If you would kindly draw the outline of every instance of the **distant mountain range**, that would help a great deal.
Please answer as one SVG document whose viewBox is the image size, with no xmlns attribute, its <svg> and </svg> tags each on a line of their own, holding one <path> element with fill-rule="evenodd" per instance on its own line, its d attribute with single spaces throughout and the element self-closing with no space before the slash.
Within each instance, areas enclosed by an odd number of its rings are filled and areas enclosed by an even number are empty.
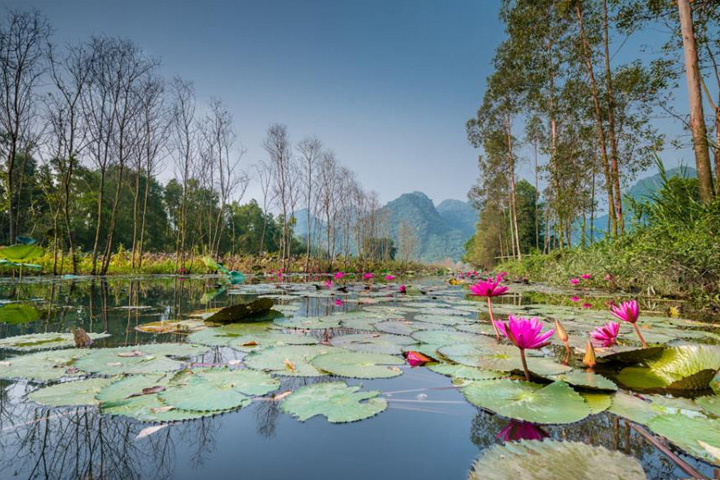
<svg viewBox="0 0 720 480">
<path fill-rule="evenodd" d="M 428 262 L 434 262 L 448 259 L 459 261 L 464 253 L 464 245 L 474 232 L 477 219 L 477 211 L 467 202 L 451 199 L 444 200 L 436 206 L 426 194 L 418 191 L 404 194 L 383 206 L 381 210 L 387 214 L 390 237 L 395 241 L 395 245 L 399 247 L 400 241 L 398 235 L 400 225 L 405 222 L 415 234 L 416 246 L 412 259 Z M 296 212 L 295 235 L 303 240 L 307 233 L 307 214 L 305 209 Z"/>
</svg>

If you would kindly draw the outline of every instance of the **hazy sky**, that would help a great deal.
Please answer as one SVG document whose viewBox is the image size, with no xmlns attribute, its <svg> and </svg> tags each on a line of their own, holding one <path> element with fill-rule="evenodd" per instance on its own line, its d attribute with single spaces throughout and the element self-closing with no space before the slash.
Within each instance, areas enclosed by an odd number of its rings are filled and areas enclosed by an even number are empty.
<svg viewBox="0 0 720 480">
<path fill-rule="evenodd" d="M 162 60 L 162 70 L 169 76 L 177 74 L 194 82 L 200 103 L 218 96 L 234 115 L 240 140 L 248 150 L 243 160 L 246 167 L 265 156 L 261 143 L 269 123 L 286 123 L 293 141 L 314 133 L 335 151 L 341 162 L 356 171 L 365 188 L 378 191 L 384 202 L 413 189 L 423 191 L 437 202 L 447 198 L 463 199 L 477 176 L 477 152 L 467 142 L 464 125 L 479 105 L 495 46 L 504 38 L 502 25 L 497 18 L 498 0 L 277 0 L 265 1 L 107 0 L 0 0 L 0 5 L 12 7 L 35 6 L 45 13 L 55 29 L 55 43 L 82 40 L 95 33 L 126 37 Z M 520 174 L 528 175 L 529 166 L 523 166 Z M 257 196 L 259 191 L 253 187 L 247 194 Z M 671 164 L 680 158 L 673 154 Z M 164 178 L 173 173 L 169 167 Z"/>
</svg>

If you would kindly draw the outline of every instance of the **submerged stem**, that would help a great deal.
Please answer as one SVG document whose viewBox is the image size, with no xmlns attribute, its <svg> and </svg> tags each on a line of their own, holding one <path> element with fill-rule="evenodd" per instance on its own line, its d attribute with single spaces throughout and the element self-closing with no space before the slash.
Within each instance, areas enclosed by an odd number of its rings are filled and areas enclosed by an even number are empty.
<svg viewBox="0 0 720 480">
<path fill-rule="evenodd" d="M 522 365 L 525 375 L 527 381 L 530 381 L 530 374 L 527 366 L 526 359 L 524 351 L 524 349 L 520 349 L 520 353 Z"/>
<path fill-rule="evenodd" d="M 643 348 L 647 348 L 647 345 L 641 333 L 639 328 L 636 323 L 633 323 L 636 333 L 640 340 Z"/>
</svg>

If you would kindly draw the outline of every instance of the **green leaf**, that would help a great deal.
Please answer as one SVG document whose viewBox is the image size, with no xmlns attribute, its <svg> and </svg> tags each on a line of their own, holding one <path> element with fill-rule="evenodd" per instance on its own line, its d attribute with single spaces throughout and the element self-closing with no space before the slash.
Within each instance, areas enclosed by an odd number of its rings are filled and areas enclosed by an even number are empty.
<svg viewBox="0 0 720 480">
<path fill-rule="evenodd" d="M 0 322 L 8 324 L 19 324 L 33 322 L 40 319 L 40 314 L 37 309 L 31 305 L 22 303 L 11 303 L 4 305 L 0 305 Z"/>
<path fill-rule="evenodd" d="M 251 403 L 251 395 L 263 395 L 279 388 L 280 382 L 264 372 L 249 370 L 233 370 L 222 368 L 220 369 L 202 369 L 185 372 L 175 377 L 167 389 L 159 393 L 159 397 L 165 403 L 184 410 L 203 411 L 222 411 L 246 406 Z"/>
<path fill-rule="evenodd" d="M 720 347 L 707 345 L 688 345 L 667 348 L 658 359 L 647 361 L 647 368 L 641 367 L 625 367 L 617 376 L 618 381 L 630 388 L 639 390 L 663 388 L 669 390 L 679 391 L 690 390 L 702 390 L 708 388 L 712 380 L 720 367 Z"/>
<path fill-rule="evenodd" d="M 379 391 L 358 392 L 361 386 L 349 386 L 343 382 L 329 382 L 310 385 L 300 388 L 282 401 L 280 407 L 283 412 L 294 416 L 301 421 L 305 421 L 317 415 L 325 416 L 330 423 L 344 423 L 357 421 L 372 417 L 383 411 L 387 408 L 387 402 L 381 398 L 377 398 L 380 393 Z"/>
<path fill-rule="evenodd" d="M 93 350 L 87 355 L 77 361 L 75 366 L 82 370 L 106 376 L 125 374 L 131 375 L 146 374 L 157 374 L 180 370 L 186 363 L 168 357 L 189 357 L 203 354 L 206 348 L 188 344 L 151 344 L 135 346 Z"/>
<path fill-rule="evenodd" d="M 560 424 L 577 422 L 591 414 L 591 410 L 580 395 L 564 382 L 558 381 L 544 387 L 538 384 L 503 379 L 471 383 L 465 388 L 463 393 L 469 402 L 482 408 L 493 411 L 503 416 L 535 423 L 550 424 Z"/>
<path fill-rule="evenodd" d="M 613 401 L 611 406 L 608 410 L 614 414 L 646 426 L 650 420 L 659 415 L 658 410 L 652 408 L 652 404 L 634 396 L 621 392 L 617 392 L 613 397 Z"/>
<path fill-rule="evenodd" d="M 361 334 L 352 334 L 333 337 L 329 342 L 334 346 L 340 347 L 355 351 L 373 353 L 396 354 L 402 353 L 404 346 L 411 345 L 417 343 L 412 339 L 405 336 L 375 333 L 365 333 Z"/>
<path fill-rule="evenodd" d="M 440 348 L 438 352 L 453 362 L 486 370 L 508 372 L 516 371 L 521 372 L 522 368 L 519 349 L 507 345 L 487 344 L 474 345 L 466 344 L 460 344 Z M 528 368 L 532 372 L 540 376 L 559 374 L 569 372 L 573 368 L 560 364 L 549 358 L 532 356 L 532 352 L 526 350 Z"/>
<path fill-rule="evenodd" d="M 18 244 L 5 247 L 0 247 L 0 258 L 4 258 L 10 261 L 20 263 L 25 263 L 43 256 L 44 254 L 44 249 L 38 246 L 30 244 L 29 245 L 23 244 Z"/>
<path fill-rule="evenodd" d="M 710 395 L 706 396 L 703 396 L 695 399 L 695 403 L 699 406 L 705 411 L 712 415 L 720 417 L 720 397 L 716 395 Z"/>
<path fill-rule="evenodd" d="M 28 395 L 29 400 L 51 407 L 90 406 L 94 406 L 99 404 L 95 397 L 101 390 L 112 383 L 114 379 L 106 378 L 93 378 L 82 380 L 65 382 L 35 390 Z"/>
<path fill-rule="evenodd" d="M 61 348 L 67 348 L 75 346 L 74 335 L 70 333 L 37 333 L 24 335 L 8 337 L 0 340 L 0 349 L 4 349 L 25 352 Z M 92 340 L 109 337 L 111 335 L 104 333 L 87 333 Z"/>
<path fill-rule="evenodd" d="M 75 361 L 91 352 L 86 349 L 70 349 L 57 351 L 46 351 L 12 357 L 0 362 L 0 378 L 12 379 L 19 378 L 40 383 L 57 380 L 66 377 L 76 376 L 83 373 L 73 371 Z"/>
<path fill-rule="evenodd" d="M 345 353 L 328 354 L 317 356 L 311 360 L 311 364 L 318 369 L 334 375 L 355 378 L 369 379 L 374 378 L 390 378 L 398 376 L 402 374 L 402 370 L 396 367 L 388 368 L 387 365 L 403 365 L 405 362 L 401 359 L 392 355 L 376 353 L 343 352 Z"/>
<path fill-rule="evenodd" d="M 288 376 L 298 376 L 303 377 L 322 376 L 326 374 L 320 371 L 311 364 L 312 359 L 319 355 L 346 352 L 345 350 L 330 346 L 320 345 L 300 345 L 296 346 L 292 346 L 272 347 L 250 353 L 245 357 L 244 361 L 245 365 L 252 369 L 263 370 L 279 375 Z"/>
<path fill-rule="evenodd" d="M 481 480 L 531 479 L 542 480 L 566 479 L 581 480 L 641 480 L 647 478 L 639 460 L 619 452 L 578 442 L 564 442 L 552 440 L 538 441 L 529 441 L 523 440 L 519 442 L 509 442 L 502 445 L 496 445 L 484 451 L 474 464 L 468 480 Z"/>
<path fill-rule="evenodd" d="M 584 399 L 591 410 L 592 414 L 597 414 L 604 411 L 608 409 L 612 404 L 613 395 L 608 394 L 604 393 L 594 392 L 579 392 Z"/>
<path fill-rule="evenodd" d="M 500 378 L 506 375 L 504 373 L 478 369 L 474 367 L 469 367 L 464 365 L 446 364 L 437 364 L 435 365 L 429 365 L 427 368 L 437 373 L 459 379 L 468 380 L 488 380 Z"/>
<path fill-rule="evenodd" d="M 264 323 L 241 323 L 224 325 L 220 327 L 210 327 L 192 334 L 187 337 L 187 341 L 194 344 L 209 346 L 228 346 L 233 342 L 243 336 L 268 333 L 271 325 L 268 321 Z"/>
<path fill-rule="evenodd" d="M 603 376 L 590 371 L 580 370 L 576 369 L 566 373 L 549 376 L 548 378 L 552 380 L 561 380 L 576 387 L 596 390 L 617 391 L 617 385 Z"/>
<path fill-rule="evenodd" d="M 337 328 L 341 326 L 342 316 L 315 317 L 307 317 L 287 318 L 275 319 L 274 323 L 283 328 L 314 329 L 322 329 Z"/>
<path fill-rule="evenodd" d="M 714 447 L 720 447 L 720 420 L 711 419 L 703 417 L 692 417 L 681 414 L 672 414 L 670 415 L 659 415 L 651 419 L 648 423 L 648 427 L 655 433 L 664 437 L 691 455 L 695 456 L 714 464 L 720 465 L 720 461 L 698 443 L 699 440 Z"/>
</svg>

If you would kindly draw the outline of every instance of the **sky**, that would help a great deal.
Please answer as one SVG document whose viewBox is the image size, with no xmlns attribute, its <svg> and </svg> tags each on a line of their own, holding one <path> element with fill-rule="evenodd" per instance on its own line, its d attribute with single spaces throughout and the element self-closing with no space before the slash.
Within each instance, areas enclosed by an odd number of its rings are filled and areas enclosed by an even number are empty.
<svg viewBox="0 0 720 480">
<path fill-rule="evenodd" d="M 302 0 L 236 1 L 140 0 L 0 0 L 0 7 L 36 7 L 46 14 L 55 31 L 53 40 L 58 44 L 81 41 L 96 33 L 128 38 L 162 61 L 161 69 L 168 77 L 177 75 L 194 82 L 199 103 L 216 97 L 222 100 L 234 117 L 239 139 L 247 151 L 240 164 L 245 168 L 267 156 L 261 144 L 270 123 L 285 123 L 294 142 L 314 134 L 335 152 L 340 162 L 355 171 L 364 188 L 377 191 L 383 203 L 409 191 L 423 191 L 437 203 L 447 198 L 466 199 L 467 192 L 477 177 L 477 151 L 468 144 L 464 123 L 474 115 L 482 99 L 485 78 L 492 72 L 491 62 L 495 47 L 504 39 L 503 26 L 497 18 L 499 0 Z M 245 198 L 259 197 L 259 188 L 252 183 Z M 530 177 L 530 161 L 520 166 L 520 176 Z M 633 40 L 624 49 L 640 46 L 641 40 Z M 677 164 L 681 156 L 673 154 L 669 164 Z M 166 179 L 173 175 L 170 167 L 163 173 Z"/>
</svg>

